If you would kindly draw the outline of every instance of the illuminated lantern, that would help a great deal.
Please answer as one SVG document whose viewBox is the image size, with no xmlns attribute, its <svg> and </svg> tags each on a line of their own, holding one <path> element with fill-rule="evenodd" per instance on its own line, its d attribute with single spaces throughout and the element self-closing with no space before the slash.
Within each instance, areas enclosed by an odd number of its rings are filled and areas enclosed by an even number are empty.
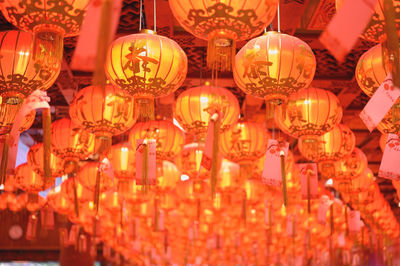
<svg viewBox="0 0 400 266">
<path fill-rule="evenodd" d="M 376 42 L 383 43 L 387 38 L 385 29 L 386 25 L 384 14 L 384 0 L 378 0 L 375 6 L 373 15 L 372 15 L 370 20 L 363 33 L 360 37 L 368 41 L 378 43 Z M 394 18 L 398 34 L 400 33 L 400 24 L 399 13 L 400 3 L 395 0 L 392 1 L 394 8 L 395 14 Z M 340 8 L 344 0 L 336 0 L 336 9 Z"/>
<path fill-rule="evenodd" d="M 180 152 L 184 143 L 184 135 L 182 131 L 170 121 L 166 120 L 151 120 L 153 121 L 140 122 L 136 123 L 131 130 L 129 135 L 129 139 L 132 147 L 137 147 L 137 140 L 142 139 L 156 139 L 156 156 L 157 160 L 168 160 L 173 161 Z"/>
<path fill-rule="evenodd" d="M 102 171 L 99 171 L 99 163 L 95 162 L 89 162 L 84 165 L 85 166 L 80 167 L 79 171 L 77 175 L 77 181 L 83 185 L 85 187 L 91 190 L 95 190 L 95 188 L 97 176 L 99 173 L 100 177 L 99 188 L 100 192 L 103 192 L 109 190 L 114 184 L 113 178 L 106 173 Z"/>
<path fill-rule="evenodd" d="M 326 90 L 314 88 L 308 88 L 293 94 L 289 97 L 287 105 L 283 107 L 280 105 L 276 108 L 275 115 L 275 120 L 279 128 L 286 133 L 297 138 L 304 135 L 306 139 L 309 135 L 321 135 L 333 129 L 340 121 L 343 115 L 342 108 L 338 99 L 334 94 Z"/>
<path fill-rule="evenodd" d="M 371 97 L 379 87 L 381 83 L 385 80 L 387 76 L 390 72 L 390 64 L 388 60 L 388 56 L 385 49 L 383 49 L 382 45 L 378 44 L 367 51 L 361 56 L 357 64 L 355 74 L 356 79 L 358 84 L 365 94 Z"/>
<path fill-rule="evenodd" d="M 136 151 L 132 149 L 130 145 L 125 143 L 121 143 L 112 146 L 110 150 L 110 154 L 108 157 L 110 160 L 113 167 L 114 172 L 115 176 L 119 179 L 130 180 L 135 177 L 135 166 L 136 168 L 135 159 L 135 155 Z"/>
<path fill-rule="evenodd" d="M 94 197 L 94 195 L 93 191 L 88 188 L 84 186 L 75 178 L 69 178 L 63 182 L 61 186 L 62 190 L 63 193 L 67 194 L 68 198 L 73 202 L 75 202 L 75 192 L 76 194 L 76 198 L 78 201 L 78 203 L 82 203 L 92 201 Z"/>
<path fill-rule="evenodd" d="M 237 164 L 225 159 L 223 159 L 221 165 L 221 167 L 219 171 L 219 175 L 217 181 L 217 188 L 223 192 L 228 191 L 236 190 L 239 186 L 240 185 L 244 185 L 240 182 L 240 166 Z"/>
<path fill-rule="evenodd" d="M 159 191 L 164 192 L 172 191 L 176 186 L 177 182 L 180 181 L 181 175 L 179 170 L 175 164 L 169 161 L 165 160 L 163 161 L 162 162 L 162 171 L 158 171 L 157 180 L 157 185 L 156 189 Z"/>
<path fill-rule="evenodd" d="M 120 89 L 111 85 L 106 85 L 104 90 L 98 86 L 89 86 L 84 88 L 77 93 L 70 105 L 69 112 L 72 121 L 91 133 L 95 134 L 96 138 L 95 147 L 96 152 L 102 156 L 108 153 L 111 146 L 111 136 L 121 134 L 131 128 L 136 121 L 137 117 L 135 115 L 135 106 L 133 97 L 129 95 Z"/>
<path fill-rule="evenodd" d="M 35 60 L 33 56 L 34 52 L 34 46 L 33 35 L 29 33 L 18 31 L 7 31 L 3 32 L 0 32 L 0 51 L 1 55 L 0 62 L 2 66 L 2 70 L 0 74 L 1 83 L 0 86 L 0 96 L 3 97 L 2 102 L 9 104 L 20 104 L 21 100 L 25 98 L 37 89 L 45 90 L 51 86 L 57 78 L 59 71 L 59 67 L 53 70 L 51 65 L 47 65 L 39 60 Z"/>
<path fill-rule="evenodd" d="M 8 104 L 0 100 L 0 137 L 9 133 L 10 133 L 13 124 L 17 113 L 20 107 L 21 107 L 22 101 L 18 104 Z M 36 111 L 34 110 L 27 115 L 25 117 L 19 130 L 19 132 L 21 132 L 25 131 L 30 128 L 33 123 L 35 119 Z"/>
<path fill-rule="evenodd" d="M 44 182 L 43 176 L 42 176 L 38 174 L 26 163 L 19 165 L 16 169 L 15 181 L 18 188 L 27 192 L 38 192 L 42 191 L 46 189 Z"/>
<path fill-rule="evenodd" d="M 24 194 L 18 196 L 18 201 L 20 201 L 22 196 L 24 196 L 28 199 L 24 200 L 26 202 L 25 206 L 28 212 L 36 212 L 43 208 L 46 203 L 46 199 L 42 197 L 41 197 L 36 193 L 24 193 Z"/>
<path fill-rule="evenodd" d="M 355 146 L 355 135 L 345 124 L 340 124 L 336 126 L 330 131 L 322 135 L 313 137 L 307 136 L 306 137 L 302 136 L 299 138 L 298 147 L 300 152 L 304 157 L 308 159 L 316 162 L 330 160 L 338 160 L 342 158 L 352 152 Z"/>
<path fill-rule="evenodd" d="M 390 134 L 388 133 L 396 134 L 400 134 L 400 103 L 396 102 L 388 112 L 377 126 L 377 129 L 383 134 Z"/>
<path fill-rule="evenodd" d="M 124 200 L 125 200 L 130 203 L 134 203 L 134 204 L 143 202 L 149 199 L 152 194 L 150 193 L 145 193 L 144 187 L 136 184 L 136 180 L 119 180 L 118 184 L 118 188 L 117 188 L 119 196 Z"/>
<path fill-rule="evenodd" d="M 72 122 L 69 118 L 63 118 L 53 122 L 51 129 L 51 139 L 53 152 L 56 156 L 60 158 L 65 162 L 64 166 L 66 173 L 70 173 L 77 170 L 77 163 L 80 159 L 84 160 L 91 154 L 94 152 L 94 142 L 95 136 Z"/>
<path fill-rule="evenodd" d="M 253 39 L 243 46 L 236 56 L 233 73 L 236 84 L 247 94 L 257 97 L 265 99 L 268 105 L 270 101 L 277 103 L 286 102 L 288 96 L 295 92 L 308 87 L 313 79 L 316 68 L 316 62 L 315 57 L 310 47 L 303 41 L 295 37 L 281 33 L 275 32 L 269 32 L 261 36 Z"/>
<path fill-rule="evenodd" d="M 70 200 L 67 193 L 65 192 L 64 183 L 61 184 L 61 185 L 51 189 L 47 196 L 47 200 L 49 204 L 56 212 L 61 214 L 66 215 L 73 211 L 73 201 Z"/>
<path fill-rule="evenodd" d="M 134 97 L 139 108 L 138 112 L 141 116 L 144 111 L 147 116 L 152 116 L 151 111 L 147 110 L 153 105 L 153 99 L 171 94 L 182 85 L 187 73 L 187 59 L 186 55 L 179 45 L 174 41 L 164 36 L 160 36 L 149 30 L 145 30 L 138 34 L 133 34 L 119 38 L 110 45 L 107 55 L 105 67 L 106 73 L 111 82 Z"/>
<path fill-rule="evenodd" d="M 230 70 L 234 54 L 236 51 L 236 42 L 249 39 L 261 33 L 263 29 L 269 25 L 275 16 L 279 0 L 253 0 L 241 1 L 237 0 L 229 1 L 218 1 L 206 0 L 199 2 L 184 0 L 171 0 L 169 3 L 174 16 L 182 26 L 186 30 L 197 37 L 208 41 L 208 46 L 207 61 L 209 69 Z"/>
<path fill-rule="evenodd" d="M 178 96 L 175 103 L 174 116 L 187 133 L 193 134 L 200 138 L 205 137 L 210 119 L 212 114 L 217 111 L 220 113 L 220 127 L 221 131 L 224 131 L 237 122 L 240 113 L 240 109 L 238 101 L 234 95 L 229 90 L 220 87 L 204 86 L 194 87 L 186 90 Z"/>
<path fill-rule="evenodd" d="M 367 158 L 363 151 L 355 147 L 352 152 L 348 155 L 340 160 L 333 162 L 332 161 L 328 162 L 322 162 L 318 164 L 319 171 L 324 178 L 328 179 L 330 178 L 338 180 L 350 180 L 355 178 L 364 172 L 367 167 L 368 163 Z"/>
<path fill-rule="evenodd" d="M 39 143 L 30 147 L 30 148 L 28 152 L 27 157 L 28 164 L 34 171 L 43 176 L 44 175 L 43 166 L 43 143 Z M 58 177 L 64 175 L 63 161 L 53 153 L 51 153 L 50 156 L 50 162 L 51 176 L 54 177 Z"/>
</svg>

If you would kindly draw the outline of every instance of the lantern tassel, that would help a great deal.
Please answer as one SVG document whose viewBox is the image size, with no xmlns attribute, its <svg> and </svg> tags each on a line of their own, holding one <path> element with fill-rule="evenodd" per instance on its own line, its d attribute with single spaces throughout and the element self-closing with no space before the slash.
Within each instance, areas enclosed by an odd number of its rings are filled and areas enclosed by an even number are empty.
<svg viewBox="0 0 400 266">
<path fill-rule="evenodd" d="M 211 37 L 208 42 L 207 57 L 207 64 L 208 68 L 218 71 L 231 71 L 232 67 L 233 59 L 236 53 L 236 42 L 224 32 L 218 32 Z"/>
<path fill-rule="evenodd" d="M 149 148 L 147 143 L 143 143 L 143 149 L 142 168 L 142 188 L 144 193 L 147 193 L 148 189 L 148 173 L 149 163 L 148 156 Z"/>
<path fill-rule="evenodd" d="M 74 209 L 76 217 L 79 218 L 79 208 L 78 201 L 77 190 L 76 181 L 74 177 L 73 182 L 73 188 L 74 192 L 73 190 L 74 196 Z"/>
<path fill-rule="evenodd" d="M 308 214 L 312 213 L 311 212 L 311 202 L 310 185 L 310 170 L 307 170 L 307 206 Z"/>
<path fill-rule="evenodd" d="M 8 142 L 8 136 L 7 134 L 5 140 L 4 138 L 4 143 L 3 148 L 1 161 L 0 178 L 0 185 L 3 184 L 5 185 L 8 160 L 9 147 Z"/>
<path fill-rule="evenodd" d="M 285 165 L 285 156 L 283 151 L 282 150 L 280 154 L 281 164 L 281 168 L 282 180 L 282 184 L 284 203 L 284 204 L 286 208 L 288 204 L 287 193 L 287 184 L 286 180 Z"/>
<path fill-rule="evenodd" d="M 94 195 L 94 203 L 96 214 L 97 216 L 99 208 L 100 192 L 100 188 L 101 174 L 99 170 L 98 170 L 96 174 L 95 190 Z"/>
<path fill-rule="evenodd" d="M 219 160 L 218 155 L 219 149 L 218 151 L 219 144 L 218 146 L 219 140 L 220 119 L 220 116 L 216 113 L 212 116 L 212 120 L 214 120 L 214 129 L 213 136 L 214 134 L 213 141 L 212 157 L 211 170 L 211 182 L 212 196 L 214 199 L 215 195 L 216 187 L 218 170 L 218 166 Z"/>
<path fill-rule="evenodd" d="M 153 230 L 157 232 L 158 231 L 159 231 L 159 201 L 158 197 L 155 197 L 154 202 L 154 219 Z"/>
<path fill-rule="evenodd" d="M 43 138 L 43 158 L 44 180 L 44 184 L 46 188 L 51 182 L 51 171 L 50 167 L 51 145 L 51 117 L 50 108 L 44 108 L 46 109 L 42 109 L 42 116 Z"/>
<path fill-rule="evenodd" d="M 137 122 L 143 122 L 153 120 L 155 119 L 154 102 L 154 98 L 148 97 L 135 97 L 135 104 L 137 108 L 137 113 L 135 114 L 137 117 Z"/>
<path fill-rule="evenodd" d="M 394 104 L 392 108 L 392 124 L 394 125 L 399 122 L 400 118 L 400 104 Z"/>
</svg>

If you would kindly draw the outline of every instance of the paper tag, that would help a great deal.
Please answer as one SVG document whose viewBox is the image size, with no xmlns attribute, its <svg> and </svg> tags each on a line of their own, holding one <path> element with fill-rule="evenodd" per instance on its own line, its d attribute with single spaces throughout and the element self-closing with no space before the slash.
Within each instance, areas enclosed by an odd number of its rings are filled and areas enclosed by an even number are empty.
<svg viewBox="0 0 400 266">
<path fill-rule="evenodd" d="M 338 246 L 340 247 L 344 247 L 345 245 L 346 239 L 345 241 L 345 236 L 343 232 L 340 232 L 337 237 Z"/>
<path fill-rule="evenodd" d="M 378 174 L 379 177 L 400 181 L 400 137 L 396 134 L 388 134 L 388 137 L 387 141 L 381 162 Z"/>
<path fill-rule="evenodd" d="M 354 210 L 349 212 L 349 221 L 348 219 L 349 225 L 349 231 L 352 232 L 360 232 L 361 224 L 360 216 L 360 212 L 358 211 L 354 211 Z"/>
<path fill-rule="evenodd" d="M 15 168 L 16 158 L 17 155 L 20 132 L 20 128 L 21 128 L 26 116 L 30 114 L 33 110 L 40 109 L 49 109 L 50 107 L 49 103 L 50 99 L 47 95 L 45 91 L 35 90 L 25 99 L 24 103 L 21 107 L 16 116 L 10 133 L 8 141 L 9 149 L 9 153 L 7 169 L 11 170 Z"/>
<path fill-rule="evenodd" d="M 330 202 L 329 197 L 325 195 L 323 195 L 320 200 L 318 210 L 318 222 L 321 224 L 326 224 L 326 218 L 327 212 L 329 208 L 331 203 Z"/>
<path fill-rule="evenodd" d="M 300 176 L 301 192 L 303 201 L 308 199 L 308 188 L 310 191 L 310 199 L 317 199 L 318 197 L 318 171 L 317 164 L 315 163 L 302 163 L 300 164 L 296 164 L 299 170 Z M 309 179 L 309 183 L 308 185 L 308 181 Z"/>
<path fill-rule="evenodd" d="M 358 38 L 369 22 L 374 10 L 377 0 L 346 0 L 330 22 L 325 30 L 321 35 L 319 39 L 337 60 L 341 62 L 357 42 Z"/>
<path fill-rule="evenodd" d="M 213 118 L 213 116 L 218 116 L 218 114 L 213 114 L 215 115 L 211 116 L 207 130 L 204 149 L 201 162 L 201 166 L 208 170 L 211 170 L 213 150 L 214 135 L 215 123 L 217 118 Z"/>
<path fill-rule="evenodd" d="M 278 141 L 271 138 L 268 142 L 263 171 L 262 178 L 262 182 L 270 186 L 274 186 L 278 187 L 282 186 L 282 178 L 281 163 L 280 152 L 283 151 L 286 159 L 288 153 L 289 143 L 286 142 L 281 146 Z"/>
<path fill-rule="evenodd" d="M 143 171 L 147 170 L 143 168 L 143 163 L 145 147 L 146 144 L 148 149 L 147 159 L 148 163 L 147 172 L 147 185 L 156 185 L 156 140 L 152 139 L 137 139 L 136 146 L 136 182 L 138 185 L 142 185 L 144 180 L 143 179 Z"/>
<path fill-rule="evenodd" d="M 385 80 L 379 87 L 372 97 L 365 106 L 359 116 L 363 121 L 369 130 L 371 132 L 381 121 L 400 96 L 400 89 L 394 86 L 391 74 L 388 74 Z"/>
<path fill-rule="evenodd" d="M 78 40 L 72 60 L 70 65 L 71 69 L 83 71 L 90 72 L 94 71 L 95 66 L 97 46 L 99 37 L 102 4 L 103 0 L 98 0 L 96 1 L 90 1 L 90 3 L 87 10 L 86 15 L 81 27 L 81 31 Z M 121 8 L 122 4 L 122 0 L 112 0 L 112 14 L 111 23 L 110 36 L 109 40 L 113 40 L 115 35 L 116 30 L 118 26 L 120 15 Z"/>
<path fill-rule="evenodd" d="M 104 158 L 100 164 L 98 168 L 99 172 L 103 172 L 106 175 L 112 178 L 114 178 L 114 170 L 110 162 L 107 158 Z"/>
</svg>

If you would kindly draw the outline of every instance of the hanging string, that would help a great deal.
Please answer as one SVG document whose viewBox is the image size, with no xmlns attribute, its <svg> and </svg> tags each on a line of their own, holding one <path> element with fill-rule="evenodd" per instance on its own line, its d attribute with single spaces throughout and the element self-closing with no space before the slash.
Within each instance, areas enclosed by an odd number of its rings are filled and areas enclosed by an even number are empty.
<svg viewBox="0 0 400 266">
<path fill-rule="evenodd" d="M 264 34 L 267 33 L 267 28 L 265 26 L 264 30 Z"/>
<path fill-rule="evenodd" d="M 143 30 L 142 29 L 143 12 L 143 3 L 142 1 L 144 0 L 140 0 L 140 4 L 139 19 L 139 31 Z"/>
<path fill-rule="evenodd" d="M 278 26 L 277 24 L 279 34 L 281 32 L 280 29 L 280 3 L 278 3 L 277 14 L 277 22 Z"/>
<path fill-rule="evenodd" d="M 154 32 L 156 32 L 156 0 L 154 0 L 154 5 L 153 3 L 154 7 Z"/>
</svg>

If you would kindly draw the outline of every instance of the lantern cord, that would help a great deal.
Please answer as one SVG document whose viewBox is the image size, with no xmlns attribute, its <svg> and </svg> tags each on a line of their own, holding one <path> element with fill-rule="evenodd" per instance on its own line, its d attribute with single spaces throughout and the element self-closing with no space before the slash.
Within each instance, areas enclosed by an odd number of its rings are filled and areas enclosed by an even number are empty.
<svg viewBox="0 0 400 266">
<path fill-rule="evenodd" d="M 278 1 L 277 16 L 277 22 L 278 26 L 277 24 L 277 29 L 279 33 L 281 32 L 280 29 L 280 4 Z"/>
<path fill-rule="evenodd" d="M 156 0 L 154 0 L 154 5 L 153 3 L 154 7 L 154 32 L 156 32 Z"/>
<path fill-rule="evenodd" d="M 142 1 L 144 0 L 140 0 L 139 6 L 140 4 L 139 10 L 140 8 L 139 15 L 139 31 L 143 30 L 142 29 L 143 12 L 143 3 Z"/>
<path fill-rule="evenodd" d="M 267 28 L 265 26 L 264 30 L 264 34 L 267 33 Z"/>
</svg>

